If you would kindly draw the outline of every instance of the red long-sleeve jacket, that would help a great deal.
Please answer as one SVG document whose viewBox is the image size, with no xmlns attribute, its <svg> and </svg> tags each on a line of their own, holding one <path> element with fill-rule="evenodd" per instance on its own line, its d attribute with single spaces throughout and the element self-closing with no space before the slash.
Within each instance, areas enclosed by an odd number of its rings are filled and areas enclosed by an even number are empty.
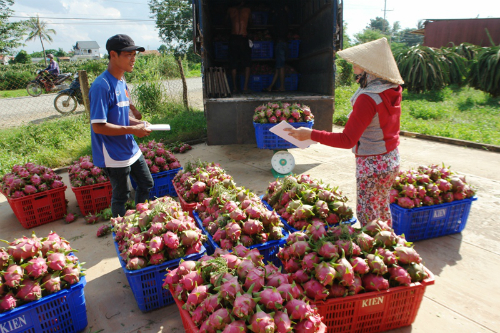
<svg viewBox="0 0 500 333">
<path fill-rule="evenodd" d="M 399 145 L 399 137 L 402 93 L 402 89 L 400 85 L 398 88 L 388 89 L 381 93 L 362 93 L 356 100 L 353 107 L 353 110 L 342 133 L 332 133 L 324 131 L 312 130 L 311 139 L 323 144 L 338 148 L 353 148 L 353 152 L 358 156 L 367 156 L 384 154 L 393 150 Z"/>
</svg>

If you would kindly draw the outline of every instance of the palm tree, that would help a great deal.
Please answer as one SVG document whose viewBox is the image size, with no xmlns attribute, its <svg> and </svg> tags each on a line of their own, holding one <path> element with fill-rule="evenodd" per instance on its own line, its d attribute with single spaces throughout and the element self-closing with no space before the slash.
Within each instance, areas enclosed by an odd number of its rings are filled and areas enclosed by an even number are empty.
<svg viewBox="0 0 500 333">
<path fill-rule="evenodd" d="M 43 42 L 44 40 L 50 42 L 54 41 L 50 35 L 51 34 L 56 34 L 56 31 L 53 29 L 47 29 L 47 23 L 40 20 L 38 15 L 35 17 L 31 17 L 26 23 L 29 33 L 26 42 L 35 40 L 35 39 L 39 38 L 42 45 L 43 52 L 45 65 L 47 65 L 46 58 L 45 50 Z"/>
</svg>

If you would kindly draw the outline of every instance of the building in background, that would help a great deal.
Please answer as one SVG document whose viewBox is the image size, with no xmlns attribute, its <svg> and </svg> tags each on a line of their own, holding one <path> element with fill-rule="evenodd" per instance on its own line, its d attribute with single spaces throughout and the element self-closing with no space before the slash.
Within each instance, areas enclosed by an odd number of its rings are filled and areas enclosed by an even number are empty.
<svg viewBox="0 0 500 333">
<path fill-rule="evenodd" d="M 87 59 L 100 59 L 99 45 L 94 41 L 77 41 L 75 46 L 73 48 L 74 54 L 72 58 L 71 57 L 71 61 L 83 60 Z"/>
<path fill-rule="evenodd" d="M 465 42 L 481 46 L 491 46 L 490 37 L 495 45 L 500 45 L 500 18 L 477 18 L 473 19 L 427 19 L 424 23 L 424 28 L 411 33 L 424 35 L 424 41 L 423 45 L 436 48 L 447 47 L 454 45 L 458 45 Z"/>
</svg>

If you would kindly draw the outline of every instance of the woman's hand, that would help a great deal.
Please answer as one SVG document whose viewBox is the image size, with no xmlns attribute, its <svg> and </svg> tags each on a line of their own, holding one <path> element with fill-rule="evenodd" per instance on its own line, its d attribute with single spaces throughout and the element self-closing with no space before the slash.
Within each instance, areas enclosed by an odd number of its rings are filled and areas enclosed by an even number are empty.
<svg viewBox="0 0 500 333">
<path fill-rule="evenodd" d="M 285 128 L 284 131 L 289 132 L 289 135 L 296 139 L 300 141 L 304 141 L 310 139 L 311 139 L 311 137 L 312 129 L 310 129 L 305 127 L 301 127 L 299 128 L 293 128 L 295 129 L 289 128 Z"/>
</svg>

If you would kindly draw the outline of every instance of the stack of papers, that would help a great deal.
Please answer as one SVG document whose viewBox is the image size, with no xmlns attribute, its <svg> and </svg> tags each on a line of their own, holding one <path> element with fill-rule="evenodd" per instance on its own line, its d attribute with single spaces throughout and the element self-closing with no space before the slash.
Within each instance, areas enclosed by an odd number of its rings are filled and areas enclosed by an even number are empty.
<svg viewBox="0 0 500 333">
<path fill-rule="evenodd" d="M 271 128 L 270 129 L 269 131 L 288 141 L 293 144 L 299 148 L 303 149 L 308 147 L 312 144 L 318 143 L 317 142 L 312 140 L 308 140 L 300 141 L 296 139 L 289 135 L 289 132 L 284 131 L 284 129 L 289 128 L 295 128 L 284 120 L 277 125 Z"/>
<path fill-rule="evenodd" d="M 169 131 L 170 129 L 170 125 L 168 124 L 152 124 L 146 127 L 146 128 L 154 131 L 158 130 L 162 130 Z"/>
</svg>

